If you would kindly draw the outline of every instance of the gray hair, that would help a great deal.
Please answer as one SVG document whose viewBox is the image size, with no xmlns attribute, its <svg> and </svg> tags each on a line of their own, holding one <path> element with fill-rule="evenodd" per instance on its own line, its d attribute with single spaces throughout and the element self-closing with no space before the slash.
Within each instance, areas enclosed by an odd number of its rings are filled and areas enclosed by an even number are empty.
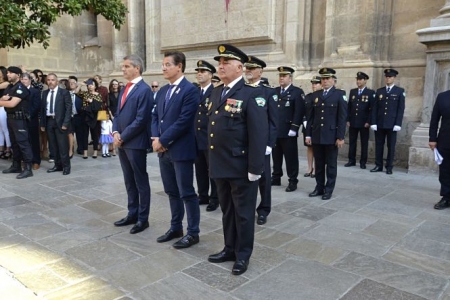
<svg viewBox="0 0 450 300">
<path fill-rule="evenodd" d="M 26 73 L 22 73 L 21 78 L 29 78 L 27 79 L 31 80 L 31 77 L 29 73 L 25 72 Z"/>
<path fill-rule="evenodd" d="M 141 57 L 135 54 L 130 54 L 132 55 L 128 55 L 122 59 L 125 60 L 129 60 L 132 66 L 133 65 L 135 67 L 139 67 L 140 75 L 145 71 L 144 68 L 144 63 Z"/>
</svg>

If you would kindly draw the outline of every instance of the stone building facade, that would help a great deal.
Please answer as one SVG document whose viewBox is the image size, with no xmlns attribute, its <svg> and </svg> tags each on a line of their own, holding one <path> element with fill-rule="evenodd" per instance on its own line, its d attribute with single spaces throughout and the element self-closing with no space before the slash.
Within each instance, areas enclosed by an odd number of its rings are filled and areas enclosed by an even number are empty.
<svg viewBox="0 0 450 300">
<path fill-rule="evenodd" d="M 129 14 L 120 31 L 113 29 L 111 23 L 98 16 L 87 13 L 75 18 L 64 16 L 51 28 L 52 37 L 50 46 L 46 51 L 38 44 L 26 49 L 0 50 L 0 65 L 25 65 L 28 69 L 41 68 L 45 73 L 54 72 L 63 76 L 75 74 L 82 78 L 98 74 L 104 77 L 104 85 L 108 84 L 110 78 L 121 78 L 120 63 L 125 54 L 136 53 L 144 57 L 147 69 L 143 77 L 149 80 L 161 80 L 161 64 L 164 50 L 182 50 L 187 56 L 187 78 L 195 80 L 194 68 L 198 58 L 213 61 L 218 43 L 231 43 L 239 47 L 247 53 L 262 58 L 268 65 L 264 72 L 273 86 L 278 84 L 276 68 L 281 65 L 290 66 L 296 69 L 294 84 L 302 87 L 306 93 L 310 92 L 309 80 L 321 66 L 337 69 L 338 87 L 347 91 L 356 86 L 355 73 L 361 70 L 370 76 L 368 86 L 374 89 L 384 86 L 383 69 L 390 67 L 400 71 L 395 83 L 406 89 L 406 109 L 402 129 L 398 137 L 396 159 L 396 165 L 414 166 L 411 170 L 436 170 L 430 161 L 431 151 L 427 152 L 427 139 L 422 138 L 427 119 L 423 120 L 423 111 L 428 109 L 435 99 L 424 99 L 424 97 L 435 97 L 437 92 L 450 88 L 445 79 L 429 93 L 425 95 L 425 78 L 427 71 L 427 43 L 421 43 L 421 37 L 417 32 L 430 26 L 430 21 L 439 17 L 443 10 L 449 4 L 444 0 L 430 0 L 425 2 L 418 0 L 261 0 L 123 0 L 128 6 Z M 371 132 L 370 157 L 374 157 L 373 136 Z M 413 144 L 415 132 L 422 137 Z M 343 159 L 347 154 L 347 148 L 340 152 Z M 417 127 L 422 127 L 418 134 Z"/>
</svg>

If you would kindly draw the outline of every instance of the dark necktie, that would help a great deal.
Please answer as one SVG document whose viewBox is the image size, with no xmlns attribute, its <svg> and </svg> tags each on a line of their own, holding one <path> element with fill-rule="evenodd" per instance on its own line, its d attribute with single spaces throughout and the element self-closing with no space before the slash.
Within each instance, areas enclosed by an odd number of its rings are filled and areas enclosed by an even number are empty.
<svg viewBox="0 0 450 300">
<path fill-rule="evenodd" d="M 283 95 L 285 93 L 285 89 L 283 87 L 281 90 L 281 94 Z"/>
<path fill-rule="evenodd" d="M 225 97 L 230 88 L 228 86 L 224 86 L 221 96 L 222 101 Z"/>
<path fill-rule="evenodd" d="M 324 98 L 327 94 L 329 92 L 326 90 L 324 90 L 323 94 Z"/>
<path fill-rule="evenodd" d="M 387 87 L 387 93 L 389 93 L 391 88 L 392 87 Z"/>
<path fill-rule="evenodd" d="M 203 97 L 204 93 L 204 89 L 201 89 L 201 94 Z"/>
<path fill-rule="evenodd" d="M 164 112 L 167 107 L 171 97 L 172 92 L 173 88 L 177 85 L 170 85 L 170 86 L 165 96 L 164 108 Z"/>
<path fill-rule="evenodd" d="M 50 106 L 49 111 L 50 115 L 54 115 L 54 90 L 51 90 L 50 102 Z"/>
</svg>

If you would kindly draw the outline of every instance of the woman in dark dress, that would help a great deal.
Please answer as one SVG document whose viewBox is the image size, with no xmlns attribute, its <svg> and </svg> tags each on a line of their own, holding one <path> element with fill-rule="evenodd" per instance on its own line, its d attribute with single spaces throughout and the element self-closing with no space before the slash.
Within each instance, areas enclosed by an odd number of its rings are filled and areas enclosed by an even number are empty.
<svg viewBox="0 0 450 300">
<path fill-rule="evenodd" d="M 118 105 L 118 95 L 120 91 L 119 84 L 119 83 L 116 79 L 112 79 L 109 85 L 108 104 L 109 109 L 112 116 L 112 117 L 115 116 Z"/>
</svg>

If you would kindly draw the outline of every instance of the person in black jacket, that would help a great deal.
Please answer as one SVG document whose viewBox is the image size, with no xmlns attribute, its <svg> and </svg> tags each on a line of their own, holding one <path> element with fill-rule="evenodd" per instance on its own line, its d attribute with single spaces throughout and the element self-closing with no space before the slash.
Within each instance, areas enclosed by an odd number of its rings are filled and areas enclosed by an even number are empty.
<svg viewBox="0 0 450 300">
<path fill-rule="evenodd" d="M 311 197 L 322 195 L 322 200 L 327 200 L 331 198 L 335 186 L 337 174 L 337 165 L 338 149 L 344 145 L 345 128 L 347 117 L 347 105 L 345 91 L 335 88 L 335 84 L 336 70 L 329 68 L 321 68 L 319 72 L 323 89 L 313 93 L 313 105 L 308 113 L 306 144 L 312 144 L 313 148 L 316 165 L 316 186 L 313 192 L 308 195 Z M 327 177 L 326 183 L 325 176 Z"/>
<path fill-rule="evenodd" d="M 366 87 L 367 80 L 369 79 L 369 76 L 363 72 L 358 72 L 356 78 L 357 88 L 351 90 L 349 95 L 348 110 L 347 125 L 349 128 L 349 143 L 348 162 L 343 166 L 347 167 L 356 166 L 357 139 L 359 133 L 361 141 L 361 146 L 360 169 L 366 169 L 366 166 L 368 154 L 369 128 L 371 123 L 371 109 L 374 104 L 375 98 L 375 91 Z"/>
<path fill-rule="evenodd" d="M 289 183 L 286 192 L 291 192 L 297 189 L 299 166 L 297 141 L 299 128 L 302 123 L 303 117 L 305 113 L 305 107 L 304 94 L 303 90 L 297 87 L 292 84 L 292 77 L 294 72 L 293 68 L 283 66 L 278 68 L 280 86 L 276 88 L 277 94 L 279 99 L 278 104 L 278 113 L 277 136 L 276 144 L 272 152 L 273 164 L 272 180 L 271 184 L 275 186 L 281 185 L 281 178 L 283 175 L 282 165 L 284 156 L 286 163 L 286 167 Z"/>
<path fill-rule="evenodd" d="M 248 61 L 245 65 L 245 74 L 247 81 L 251 84 L 259 86 L 263 89 L 265 99 L 267 99 L 268 129 L 269 134 L 265 154 L 265 168 L 259 181 L 259 187 L 261 198 L 261 202 L 256 211 L 258 215 L 257 222 L 258 225 L 262 225 L 266 223 L 267 217 L 270 213 L 271 209 L 271 178 L 269 175 L 271 171 L 270 160 L 270 155 L 275 145 L 277 134 L 278 112 L 278 96 L 276 93 L 275 89 L 264 83 L 262 77 L 263 70 L 266 66 L 266 63 L 254 56 L 248 56 Z"/>
<path fill-rule="evenodd" d="M 434 208 L 438 210 L 444 209 L 450 206 L 450 100 L 449 102 L 450 94 L 450 89 L 438 95 L 432 111 L 429 129 L 429 147 L 433 150 L 437 149 L 439 153 L 443 158 L 442 162 L 439 166 L 439 181 L 441 185 L 440 194 L 442 197 L 440 201 L 434 205 Z"/>
<path fill-rule="evenodd" d="M 405 107 L 405 91 L 403 88 L 399 87 L 394 84 L 395 79 L 398 74 L 398 71 L 391 69 L 384 69 L 386 86 L 377 90 L 376 94 L 375 105 L 373 105 L 371 121 L 371 129 L 375 131 L 376 151 L 376 165 L 370 172 L 379 172 L 383 171 L 383 153 L 385 141 L 387 140 L 387 149 L 388 151 L 386 161 L 386 174 L 392 174 L 393 163 L 395 152 L 395 147 L 397 135 L 397 132 L 401 130 L 402 123 Z"/>
</svg>

